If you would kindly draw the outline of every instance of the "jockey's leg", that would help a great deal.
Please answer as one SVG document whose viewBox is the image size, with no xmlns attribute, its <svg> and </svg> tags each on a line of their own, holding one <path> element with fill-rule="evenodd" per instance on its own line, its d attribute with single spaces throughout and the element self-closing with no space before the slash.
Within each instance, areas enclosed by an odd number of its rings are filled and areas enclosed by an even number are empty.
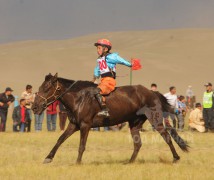
<svg viewBox="0 0 214 180">
<path fill-rule="evenodd" d="M 108 95 L 109 94 L 115 89 L 116 83 L 115 79 L 110 77 L 106 77 L 101 79 L 101 83 L 98 86 L 98 94 L 97 92 L 96 97 L 100 105 L 101 109 L 101 110 L 98 114 L 98 116 L 103 116 L 108 117 L 110 116 L 108 111 L 109 111 L 106 105 L 105 99 L 106 98 L 102 96 L 104 95 Z"/>
<path fill-rule="evenodd" d="M 99 89 L 99 93 L 95 95 L 95 96 L 98 101 L 101 108 L 101 110 L 102 111 L 98 112 L 98 116 L 104 116 L 109 117 L 110 116 L 108 111 L 109 111 L 106 106 L 105 100 L 103 96 L 101 95 L 103 94 L 100 94 L 101 90 Z"/>
</svg>

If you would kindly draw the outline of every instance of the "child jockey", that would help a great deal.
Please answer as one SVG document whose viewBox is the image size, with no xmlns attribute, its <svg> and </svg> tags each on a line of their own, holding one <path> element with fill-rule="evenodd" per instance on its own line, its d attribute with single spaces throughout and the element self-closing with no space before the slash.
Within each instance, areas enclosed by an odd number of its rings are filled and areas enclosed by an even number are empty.
<svg viewBox="0 0 214 180">
<path fill-rule="evenodd" d="M 100 105 L 101 109 L 101 110 L 98 114 L 98 116 L 104 116 L 108 117 L 110 116 L 108 110 L 106 106 L 105 99 L 102 95 L 106 95 L 110 94 L 115 88 L 116 84 L 115 78 L 116 80 L 116 64 L 122 64 L 132 68 L 132 64 L 119 56 L 118 53 L 110 53 L 110 51 L 112 47 L 112 45 L 110 41 L 106 39 L 100 39 L 94 44 L 97 48 L 97 52 L 99 56 L 97 60 L 97 65 L 94 70 L 94 77 L 93 81 L 95 82 L 95 80 L 99 78 L 101 75 L 101 81 L 99 85 L 98 86 L 98 94 L 96 94 L 96 97 Z"/>
</svg>

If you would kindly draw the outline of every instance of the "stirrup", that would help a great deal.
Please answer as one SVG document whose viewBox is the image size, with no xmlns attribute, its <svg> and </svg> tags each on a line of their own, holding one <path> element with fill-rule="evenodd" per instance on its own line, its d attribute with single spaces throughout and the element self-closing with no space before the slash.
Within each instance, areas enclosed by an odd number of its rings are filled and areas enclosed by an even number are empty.
<svg viewBox="0 0 214 180">
<path fill-rule="evenodd" d="M 109 110 L 103 110 L 99 112 L 98 111 L 98 116 L 101 116 L 110 117 L 110 115 L 108 111 Z"/>
</svg>

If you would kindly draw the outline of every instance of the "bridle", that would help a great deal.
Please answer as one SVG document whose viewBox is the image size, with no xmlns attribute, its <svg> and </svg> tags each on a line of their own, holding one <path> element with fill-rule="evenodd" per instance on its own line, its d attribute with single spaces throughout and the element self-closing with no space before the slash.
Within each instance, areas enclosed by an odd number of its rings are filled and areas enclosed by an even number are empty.
<svg viewBox="0 0 214 180">
<path fill-rule="evenodd" d="M 57 100 L 65 95 L 77 81 L 75 81 L 68 87 L 69 88 L 65 90 L 62 94 L 58 95 L 57 96 L 57 92 L 61 90 L 62 89 L 60 85 L 59 87 L 59 83 L 57 79 L 57 84 L 54 91 L 52 95 L 47 98 L 44 97 L 40 95 L 39 94 L 37 91 L 36 95 L 41 98 L 45 101 L 42 105 L 45 110 L 49 105 L 53 103 Z M 54 96 L 54 100 L 53 100 L 49 102 L 48 103 L 49 99 L 53 98 Z"/>
</svg>

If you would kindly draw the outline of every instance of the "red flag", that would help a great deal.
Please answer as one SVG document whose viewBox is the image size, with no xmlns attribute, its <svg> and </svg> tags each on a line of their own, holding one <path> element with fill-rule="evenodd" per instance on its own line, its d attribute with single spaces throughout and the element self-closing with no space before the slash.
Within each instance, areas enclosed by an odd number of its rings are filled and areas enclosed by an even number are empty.
<svg viewBox="0 0 214 180">
<path fill-rule="evenodd" d="M 140 63 L 140 59 L 132 58 L 131 61 L 132 66 L 132 70 L 138 70 L 142 68 L 142 65 Z"/>
</svg>

